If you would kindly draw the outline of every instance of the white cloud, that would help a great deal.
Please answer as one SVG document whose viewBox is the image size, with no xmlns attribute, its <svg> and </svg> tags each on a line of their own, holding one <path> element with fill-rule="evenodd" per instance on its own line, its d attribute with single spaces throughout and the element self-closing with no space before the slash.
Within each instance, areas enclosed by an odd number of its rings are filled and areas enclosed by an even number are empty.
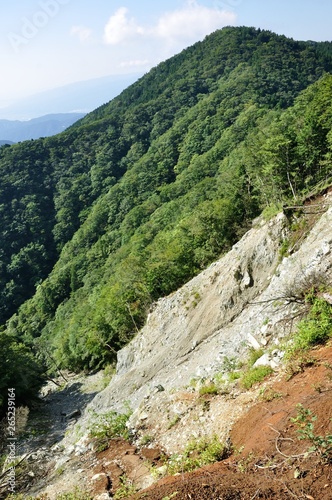
<svg viewBox="0 0 332 500">
<path fill-rule="evenodd" d="M 196 0 L 187 0 L 185 4 L 182 8 L 162 14 L 155 26 L 147 26 L 143 27 L 139 25 L 135 18 L 129 16 L 129 10 L 125 7 L 119 8 L 110 18 L 104 30 L 104 43 L 112 45 L 120 44 L 129 40 L 136 41 L 138 37 L 141 39 L 158 39 L 173 43 L 191 43 L 204 37 L 215 30 L 234 23 L 236 19 L 236 14 L 232 11 L 222 10 L 216 6 L 211 8 L 200 5 Z"/>
<path fill-rule="evenodd" d="M 92 30 L 91 29 L 84 26 L 73 26 L 71 29 L 70 34 L 73 36 L 77 36 L 82 43 L 88 41 L 90 38 L 92 34 Z"/>
<path fill-rule="evenodd" d="M 200 5 L 194 0 L 189 0 L 183 8 L 162 15 L 154 31 L 156 36 L 170 40 L 193 39 L 201 38 L 218 29 L 226 25 L 234 24 L 236 17 L 236 13 L 216 8 L 210 8 Z"/>
<path fill-rule="evenodd" d="M 124 7 L 120 7 L 115 13 L 109 20 L 105 27 L 104 32 L 104 40 L 106 44 L 115 45 L 125 41 L 138 35 L 142 35 L 144 33 L 144 29 L 137 24 L 134 18 L 128 18 L 128 9 Z"/>
</svg>

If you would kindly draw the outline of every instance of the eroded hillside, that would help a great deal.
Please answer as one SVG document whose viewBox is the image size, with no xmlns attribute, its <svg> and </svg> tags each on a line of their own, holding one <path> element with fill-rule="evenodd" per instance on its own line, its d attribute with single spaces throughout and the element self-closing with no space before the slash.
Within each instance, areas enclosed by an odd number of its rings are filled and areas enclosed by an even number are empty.
<svg viewBox="0 0 332 500">
<path fill-rule="evenodd" d="M 287 358 L 292 340 L 295 350 L 302 320 L 306 332 L 318 325 L 318 336 L 312 345 L 324 343 L 331 337 L 332 227 L 331 191 L 327 191 L 319 197 L 296 209 L 290 217 L 288 209 L 268 221 L 257 219 L 252 228 L 227 254 L 177 291 L 155 304 L 144 327 L 126 347 L 119 352 L 116 372 L 109 384 L 90 401 L 90 397 L 76 399 L 79 411 L 73 417 L 54 412 L 52 426 L 63 426 L 57 442 L 43 450 L 42 441 L 30 437 L 29 446 L 42 448 L 29 463 L 25 473 L 35 471 L 25 491 L 35 495 L 48 494 L 51 499 L 77 486 L 97 498 L 128 498 L 138 489 L 142 491 L 136 498 L 160 500 L 167 498 L 240 498 L 303 498 L 330 498 L 331 414 L 331 347 L 319 347 L 310 352 L 310 342 Z M 219 463 L 194 473 L 186 473 L 190 469 L 216 459 Z M 213 442 L 215 446 L 203 455 L 209 460 L 203 463 L 201 445 Z M 68 386 L 67 396 L 81 393 L 79 384 Z M 58 394 L 46 396 L 52 411 Z M 117 412 L 125 416 L 121 432 Z M 304 442 L 298 439 L 301 429 L 307 431 Z M 115 419 L 118 427 L 112 438 L 111 428 Z M 100 416 L 107 414 L 108 424 Z M 311 422 L 316 430 L 310 434 Z M 190 452 L 187 443 L 193 443 Z"/>
</svg>

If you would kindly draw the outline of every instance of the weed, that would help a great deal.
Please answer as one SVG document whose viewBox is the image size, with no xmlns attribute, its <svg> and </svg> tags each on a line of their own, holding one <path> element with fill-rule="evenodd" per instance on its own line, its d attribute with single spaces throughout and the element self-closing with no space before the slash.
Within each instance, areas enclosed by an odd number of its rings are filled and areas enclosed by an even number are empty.
<svg viewBox="0 0 332 500">
<path fill-rule="evenodd" d="M 110 364 L 106 366 L 103 371 L 103 377 L 102 384 L 103 388 L 106 388 L 109 384 L 112 378 L 115 373 L 115 368 L 114 364 Z"/>
<path fill-rule="evenodd" d="M 263 388 L 260 394 L 261 399 L 266 402 L 269 402 L 275 399 L 282 398 L 284 395 L 285 394 L 274 391 L 272 388 L 268 388 L 270 389 Z"/>
<path fill-rule="evenodd" d="M 238 360 L 234 357 L 229 358 L 226 356 L 225 356 L 222 363 L 222 370 L 226 372 L 230 372 L 235 370 L 239 367 L 238 364 Z"/>
<path fill-rule="evenodd" d="M 317 452 L 321 456 L 324 461 L 331 463 L 332 461 L 332 435 L 328 434 L 324 436 L 319 436 L 314 433 L 314 423 L 317 419 L 317 416 L 312 414 L 311 410 L 302 406 L 302 404 L 297 404 L 297 415 L 295 418 L 291 418 L 291 421 L 296 424 L 298 428 L 297 430 L 300 440 L 307 440 L 311 442 L 311 446 L 308 450 L 308 453 Z"/>
<path fill-rule="evenodd" d="M 251 368 L 255 363 L 264 353 L 263 349 L 257 349 L 251 348 L 249 352 L 248 364 Z"/>
<path fill-rule="evenodd" d="M 306 301 L 310 303 L 311 301 L 311 307 L 308 314 L 304 319 L 300 321 L 297 327 L 297 332 L 294 338 L 293 345 L 291 350 L 294 352 L 302 350 L 303 351 L 312 348 L 313 346 L 326 343 L 328 339 L 332 337 L 332 306 L 323 299 L 314 297 L 314 298 L 307 296 Z"/>
<path fill-rule="evenodd" d="M 244 373 L 241 379 L 241 383 L 244 388 L 248 390 L 249 389 L 256 383 L 260 382 L 273 373 L 273 369 L 269 366 L 259 366 L 250 369 Z"/>
<path fill-rule="evenodd" d="M 114 411 L 99 415 L 95 412 L 92 412 L 94 421 L 90 427 L 90 437 L 94 438 L 96 442 L 98 451 L 104 451 L 108 446 L 109 440 L 116 437 L 121 437 L 125 439 L 129 439 L 129 432 L 126 424 L 132 413 L 132 411 L 127 407 L 127 412 L 123 414 L 120 414 Z"/>
<path fill-rule="evenodd" d="M 238 462 L 237 463 L 237 469 L 242 473 L 246 473 L 248 470 L 253 460 L 254 456 L 251 452 L 249 455 Z"/>
<path fill-rule="evenodd" d="M 73 492 L 57 495 L 56 500 L 91 500 L 94 498 L 90 494 L 82 491 L 78 488 L 76 488 Z"/>
<path fill-rule="evenodd" d="M 219 393 L 219 389 L 217 385 L 215 383 L 211 382 L 209 384 L 201 386 L 199 390 L 199 394 L 200 396 L 207 395 L 216 395 Z"/>
<path fill-rule="evenodd" d="M 304 373 L 305 368 L 313 366 L 317 364 L 317 360 L 309 354 L 305 353 L 300 355 L 299 354 L 288 362 L 286 369 L 286 379 L 289 380 L 294 376 L 299 373 Z M 289 353 L 287 353 L 286 359 L 289 358 Z"/>
<path fill-rule="evenodd" d="M 200 379 L 196 377 L 195 377 L 191 379 L 189 383 L 189 387 L 194 388 L 192 389 L 196 389 L 197 384 L 199 383 Z"/>
<path fill-rule="evenodd" d="M 173 492 L 172 494 L 165 497 L 164 496 L 162 500 L 170 500 L 174 498 L 175 498 L 178 494 L 177 490 L 176 492 Z"/>
<path fill-rule="evenodd" d="M 237 371 L 233 371 L 229 373 L 228 376 L 230 382 L 233 382 L 241 378 L 242 374 L 242 372 Z"/>
<path fill-rule="evenodd" d="M 56 475 L 60 476 L 64 473 L 65 469 L 65 467 L 63 466 L 61 466 L 57 468 L 55 472 L 56 474 Z"/>
<path fill-rule="evenodd" d="M 180 417 L 179 415 L 175 415 L 169 423 L 167 429 L 169 430 L 173 427 L 180 421 Z"/>
<path fill-rule="evenodd" d="M 142 446 L 145 446 L 151 443 L 153 440 L 154 439 L 153 436 L 147 434 L 143 436 L 142 437 L 140 441 L 140 445 Z"/>
<path fill-rule="evenodd" d="M 181 472 L 189 472 L 205 465 L 219 461 L 225 458 L 228 454 L 228 447 L 220 442 L 217 436 L 213 436 L 213 439 L 203 438 L 199 440 L 194 440 L 190 442 L 181 455 L 176 454 L 171 456 L 168 462 L 168 470 L 170 474 L 175 474 Z"/>
<path fill-rule="evenodd" d="M 84 492 L 77 487 L 73 492 L 59 494 L 56 496 L 56 500 L 93 500 L 93 496 L 88 493 Z M 48 496 L 46 495 L 42 495 L 37 497 L 33 496 L 28 496 L 21 494 L 14 494 L 7 496 L 7 500 L 47 500 Z"/>
<path fill-rule="evenodd" d="M 216 373 L 213 377 L 213 379 L 217 386 L 219 386 L 219 387 L 223 385 L 225 381 L 223 373 Z"/>
<path fill-rule="evenodd" d="M 134 485 L 132 481 L 127 478 L 125 475 L 120 478 L 122 484 L 121 485 L 116 491 L 115 495 L 113 497 L 114 500 L 118 500 L 129 497 L 129 496 L 134 494 L 137 492 L 137 488 Z"/>
</svg>

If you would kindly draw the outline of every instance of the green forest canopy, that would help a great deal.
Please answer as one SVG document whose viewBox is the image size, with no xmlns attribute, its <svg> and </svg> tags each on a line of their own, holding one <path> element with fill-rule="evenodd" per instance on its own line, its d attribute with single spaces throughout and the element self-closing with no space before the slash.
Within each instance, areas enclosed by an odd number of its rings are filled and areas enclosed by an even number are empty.
<svg viewBox="0 0 332 500">
<path fill-rule="evenodd" d="M 332 59 L 330 43 L 299 42 L 265 31 L 248 28 L 225 28 L 159 65 L 109 103 L 101 107 L 58 136 L 0 147 L 0 232 L 1 236 L 0 273 L 1 288 L 0 307 L 1 338 L 8 363 L 18 348 L 21 356 L 21 377 L 15 381 L 18 387 L 38 387 L 43 369 L 53 370 L 58 366 L 76 370 L 96 368 L 115 359 L 115 352 L 130 339 L 144 323 L 150 303 L 176 289 L 228 249 L 248 228 L 251 220 L 266 207 L 302 197 L 317 184 L 331 182 L 332 122 Z M 1 395 L 6 391 L 7 361 L 0 367 Z"/>
</svg>

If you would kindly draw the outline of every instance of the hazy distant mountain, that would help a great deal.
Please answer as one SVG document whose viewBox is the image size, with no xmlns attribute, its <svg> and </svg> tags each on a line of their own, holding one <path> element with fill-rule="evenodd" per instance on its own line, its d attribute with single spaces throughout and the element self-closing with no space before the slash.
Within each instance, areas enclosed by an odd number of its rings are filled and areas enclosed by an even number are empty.
<svg viewBox="0 0 332 500">
<path fill-rule="evenodd" d="M 0 135 L 1 139 L 0 144 L 22 141 L 32 139 L 37 139 L 41 137 L 46 137 L 54 135 L 63 131 L 86 114 L 82 113 L 68 113 L 66 114 L 53 114 L 44 116 L 26 121 L 21 121 L 17 120 L 13 121 L 7 120 L 0 120 Z"/>
<path fill-rule="evenodd" d="M 37 117 L 57 113 L 71 113 L 75 112 L 86 113 L 93 110 L 117 96 L 120 92 L 136 81 L 143 74 L 129 74 L 127 75 L 116 75 L 90 80 L 75 83 L 43 92 L 17 101 L 9 106 L 0 109 L 0 119 L 15 120 L 26 120 Z"/>
<path fill-rule="evenodd" d="M 0 140 L 0 146 L 13 144 L 13 143 L 12 141 Z"/>
</svg>

